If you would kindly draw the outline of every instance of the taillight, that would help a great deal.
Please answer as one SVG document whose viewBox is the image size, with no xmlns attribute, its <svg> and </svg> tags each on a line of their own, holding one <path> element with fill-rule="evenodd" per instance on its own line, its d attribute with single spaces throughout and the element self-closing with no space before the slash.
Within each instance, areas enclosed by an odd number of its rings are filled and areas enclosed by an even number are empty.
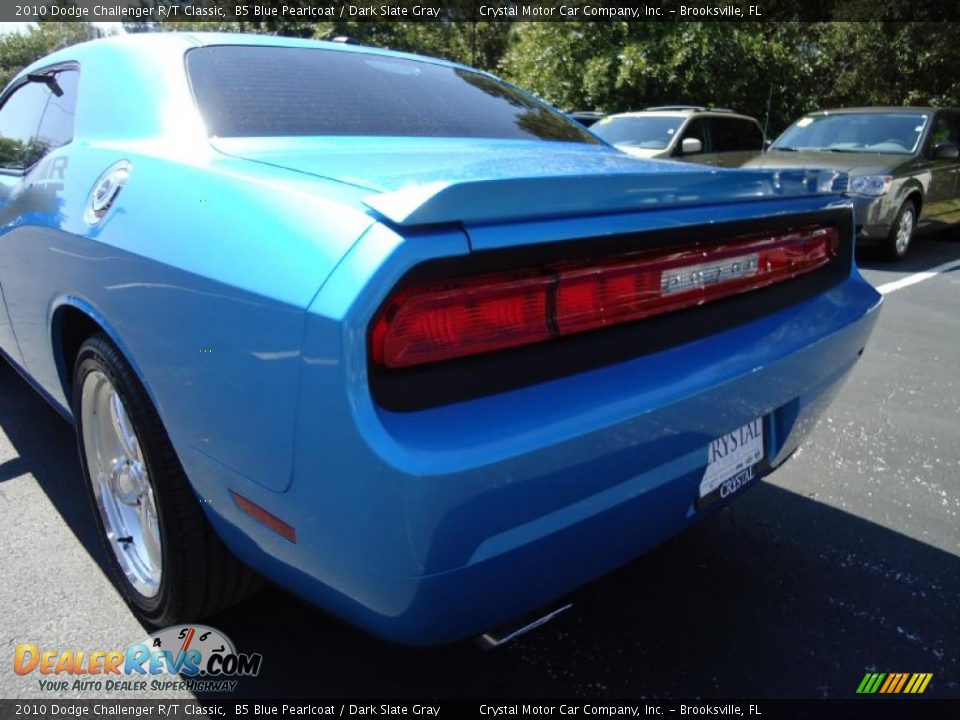
<svg viewBox="0 0 960 720">
<path fill-rule="evenodd" d="M 429 283 L 401 290 L 389 300 L 375 320 L 370 337 L 373 362 L 391 368 L 406 367 L 536 343 L 571 334 L 637 320 L 698 305 L 793 278 L 829 263 L 839 250 L 839 231 L 834 227 L 814 227 L 785 234 L 741 237 L 709 248 L 639 253 L 625 256 L 549 266 L 528 271 Z"/>
<path fill-rule="evenodd" d="M 548 296 L 553 279 L 548 275 L 526 273 L 519 275 L 500 275 L 426 285 L 396 294 L 382 311 L 372 329 L 373 361 L 389 367 L 400 367 L 448 359 L 547 340 L 552 337 L 548 322 Z"/>
</svg>

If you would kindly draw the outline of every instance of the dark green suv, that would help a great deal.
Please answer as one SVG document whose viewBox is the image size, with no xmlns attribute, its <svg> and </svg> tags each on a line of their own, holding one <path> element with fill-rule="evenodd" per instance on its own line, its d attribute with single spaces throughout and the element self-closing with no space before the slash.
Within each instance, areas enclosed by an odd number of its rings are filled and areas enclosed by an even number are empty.
<svg viewBox="0 0 960 720">
<path fill-rule="evenodd" d="M 748 162 L 745 167 L 812 167 L 842 170 L 850 174 L 850 193 L 855 201 L 859 245 L 877 245 L 889 259 L 902 259 L 910 245 L 916 229 L 960 222 L 960 109 L 913 107 L 868 107 L 820 111 L 804 116 L 791 125 L 763 155 Z"/>
</svg>

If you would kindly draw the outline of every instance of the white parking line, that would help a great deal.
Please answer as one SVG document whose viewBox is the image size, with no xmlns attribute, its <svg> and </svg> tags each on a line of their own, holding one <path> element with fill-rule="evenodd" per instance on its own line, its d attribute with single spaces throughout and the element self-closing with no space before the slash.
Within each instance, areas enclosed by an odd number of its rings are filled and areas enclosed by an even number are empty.
<svg viewBox="0 0 960 720">
<path fill-rule="evenodd" d="M 877 291 L 884 295 L 891 293 L 895 291 L 924 281 L 937 275 L 960 267 L 960 260 L 954 260 L 934 267 L 928 270 L 910 275 L 901 279 L 883 284 L 876 287 Z"/>
</svg>

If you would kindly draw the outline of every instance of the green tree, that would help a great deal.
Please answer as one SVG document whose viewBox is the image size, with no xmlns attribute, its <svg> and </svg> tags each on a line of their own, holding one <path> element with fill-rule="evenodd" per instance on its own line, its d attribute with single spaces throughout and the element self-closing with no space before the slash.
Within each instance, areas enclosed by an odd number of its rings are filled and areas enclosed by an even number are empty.
<svg viewBox="0 0 960 720">
<path fill-rule="evenodd" d="M 960 105 L 960 57 L 955 50 L 960 44 L 960 23 L 900 22 L 833 22 L 817 26 L 817 49 L 816 73 L 822 80 L 815 95 L 817 105 L 825 107 L 860 105 Z"/>
<path fill-rule="evenodd" d="M 44 22 L 36 25 L 29 26 L 26 32 L 9 34 L 0 36 L 0 85 L 5 85 L 17 72 L 34 61 L 58 49 L 74 44 L 99 37 L 101 32 L 89 22 Z"/>
<path fill-rule="evenodd" d="M 659 104 L 685 103 L 732 108 L 766 121 L 769 108 L 769 134 L 773 136 L 799 115 L 820 108 L 859 105 L 960 105 L 960 23 L 896 22 L 762 22 L 752 23 L 692 22 L 673 23 L 635 22 L 631 23 L 517 23 L 502 64 L 506 77 L 564 109 L 597 109 L 609 112 L 628 111 Z"/>
<path fill-rule="evenodd" d="M 325 39 L 343 36 L 367 45 L 439 57 L 490 70 L 496 69 L 506 49 L 510 23 L 474 21 L 475 0 L 443 0 L 431 4 L 440 6 L 442 13 L 438 22 L 401 22 L 385 20 L 295 20 L 273 19 L 263 20 L 250 16 L 234 17 L 236 3 L 231 0 L 210 0 L 206 6 L 221 6 L 227 19 L 220 21 L 195 21 L 131 22 L 123 23 L 128 32 L 157 31 L 215 31 L 257 33 Z M 266 8 L 277 9 L 294 4 L 287 0 L 262 0 L 258 5 Z M 184 5 L 188 0 L 140 0 L 145 5 Z M 423 3 L 419 0 L 394 0 L 391 6 L 412 8 Z M 310 0 L 305 0 L 298 5 L 311 5 Z M 315 4 L 326 6 L 326 1 Z"/>
<path fill-rule="evenodd" d="M 474 0 L 443 0 L 440 22 L 266 20 L 232 17 L 233 0 L 210 0 L 224 7 L 227 19 L 215 22 L 124 23 L 128 31 L 159 30 L 212 30 L 261 33 L 330 39 L 342 35 L 365 44 L 444 58 L 497 72 L 565 110 L 590 109 L 617 112 L 661 104 L 688 103 L 733 108 L 764 120 L 769 116 L 769 134 L 774 135 L 799 115 L 817 108 L 885 104 L 960 105 L 960 23 L 883 21 L 855 22 L 789 22 L 814 0 L 783 0 L 772 20 L 744 23 L 708 22 L 489 22 L 476 20 Z M 45 22 L 24 33 L 0 36 L 0 78 L 5 82 L 23 66 L 57 48 L 97 36 L 97 30 L 88 23 Z M 847 0 L 833 5 L 827 0 L 815 0 L 821 6 L 831 5 L 832 17 L 859 20 L 870 13 L 880 18 L 934 17 L 935 0 Z M 148 4 L 183 4 L 188 0 L 141 0 Z M 285 0 L 263 0 L 266 6 L 281 7 Z"/>
<path fill-rule="evenodd" d="M 636 110 L 650 105 L 687 103 L 729 107 L 764 118 L 771 100 L 771 126 L 782 126 L 799 111 L 807 109 L 805 99 L 814 80 L 814 53 L 807 26 L 800 23 L 631 22 L 627 23 L 533 23 L 518 25 L 503 63 L 505 74 L 513 81 L 565 109 L 598 109 L 609 112 Z"/>
</svg>

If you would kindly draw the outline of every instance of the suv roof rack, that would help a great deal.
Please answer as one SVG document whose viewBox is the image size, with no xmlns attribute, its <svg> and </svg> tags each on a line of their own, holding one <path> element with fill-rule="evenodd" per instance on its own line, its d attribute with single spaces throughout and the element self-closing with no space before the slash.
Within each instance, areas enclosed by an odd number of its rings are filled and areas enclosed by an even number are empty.
<svg viewBox="0 0 960 720">
<path fill-rule="evenodd" d="M 666 106 L 656 106 L 644 108 L 647 111 L 681 111 L 704 112 L 719 112 L 736 114 L 735 110 L 727 108 L 720 108 L 703 106 L 681 105 L 668 105 Z"/>
<path fill-rule="evenodd" d="M 657 106 L 644 108 L 648 111 L 692 111 L 699 112 L 708 110 L 708 108 L 704 106 L 678 105 L 669 105 L 665 106 Z"/>
</svg>

